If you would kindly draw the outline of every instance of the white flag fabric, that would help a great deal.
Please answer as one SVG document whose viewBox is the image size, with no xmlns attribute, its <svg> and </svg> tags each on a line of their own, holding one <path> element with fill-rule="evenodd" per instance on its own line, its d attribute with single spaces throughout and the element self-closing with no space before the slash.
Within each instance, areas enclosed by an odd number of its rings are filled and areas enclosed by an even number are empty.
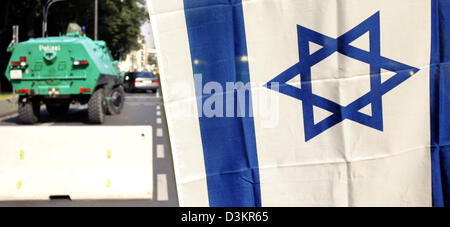
<svg viewBox="0 0 450 227">
<path fill-rule="evenodd" d="M 358 0 L 207 0 L 148 0 L 157 51 L 163 95 L 172 149 L 180 205 L 185 206 L 440 206 L 448 204 L 450 125 L 445 120 L 450 113 L 448 89 L 450 82 L 446 61 L 450 51 L 447 47 L 446 12 L 450 12 L 449 1 L 425 0 Z"/>
</svg>

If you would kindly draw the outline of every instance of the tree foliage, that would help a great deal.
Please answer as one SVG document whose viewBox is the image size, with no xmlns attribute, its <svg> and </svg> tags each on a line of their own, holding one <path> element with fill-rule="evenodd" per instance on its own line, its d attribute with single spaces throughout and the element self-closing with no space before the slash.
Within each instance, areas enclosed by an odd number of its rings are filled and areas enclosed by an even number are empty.
<svg viewBox="0 0 450 227">
<path fill-rule="evenodd" d="M 98 39 L 106 42 L 111 51 L 113 56 L 117 59 L 133 50 L 140 49 L 140 44 L 136 41 L 140 34 L 140 26 L 149 18 L 145 8 L 145 0 L 98 0 Z M 0 10 L 0 68 L 2 89 L 10 87 L 3 75 L 5 68 L 10 56 L 5 50 L 11 40 L 12 34 L 12 25 L 20 25 L 20 41 L 24 41 L 34 37 L 40 37 L 42 33 L 42 9 L 47 0 L 2 0 L 2 6 Z M 66 0 L 61 2 L 57 2 L 52 5 L 49 11 L 48 20 L 48 32 L 49 36 L 57 36 L 66 32 L 67 26 L 70 22 L 74 22 L 86 27 L 86 35 L 94 39 L 94 0 Z"/>
</svg>

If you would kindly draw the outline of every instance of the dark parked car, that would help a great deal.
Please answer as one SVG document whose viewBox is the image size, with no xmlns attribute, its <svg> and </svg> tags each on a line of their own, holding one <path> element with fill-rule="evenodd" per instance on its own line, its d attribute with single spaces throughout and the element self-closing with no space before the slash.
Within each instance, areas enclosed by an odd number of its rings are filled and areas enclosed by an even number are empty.
<svg viewBox="0 0 450 227">
<path fill-rule="evenodd" d="M 149 72 L 129 72 L 125 74 L 124 79 L 124 87 L 126 92 L 145 91 L 150 90 L 155 93 L 160 86 L 159 80 L 153 73 Z"/>
</svg>

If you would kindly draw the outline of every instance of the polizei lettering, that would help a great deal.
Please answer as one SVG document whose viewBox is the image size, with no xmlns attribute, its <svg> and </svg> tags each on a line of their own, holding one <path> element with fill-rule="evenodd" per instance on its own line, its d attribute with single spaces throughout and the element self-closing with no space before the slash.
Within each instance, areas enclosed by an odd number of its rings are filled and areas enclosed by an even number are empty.
<svg viewBox="0 0 450 227">
<path fill-rule="evenodd" d="M 61 47 L 59 46 L 52 46 L 46 45 L 48 46 L 40 45 L 39 46 L 39 51 L 60 51 Z"/>
</svg>

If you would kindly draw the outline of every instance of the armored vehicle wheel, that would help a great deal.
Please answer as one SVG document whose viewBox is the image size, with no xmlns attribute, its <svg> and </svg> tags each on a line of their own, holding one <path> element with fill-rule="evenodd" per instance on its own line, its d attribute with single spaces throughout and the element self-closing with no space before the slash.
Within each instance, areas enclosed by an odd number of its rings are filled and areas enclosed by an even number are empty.
<svg viewBox="0 0 450 227">
<path fill-rule="evenodd" d="M 37 122 L 38 122 L 40 114 L 40 103 L 41 102 L 28 99 L 29 100 L 24 100 L 22 99 L 19 103 L 19 109 L 18 107 L 19 113 L 19 119 L 22 124 L 33 124 Z"/>
<path fill-rule="evenodd" d="M 47 111 L 49 114 L 54 116 L 63 115 L 67 113 L 69 109 L 70 105 L 70 103 L 56 104 L 52 104 L 46 103 L 46 107 Z"/>
<path fill-rule="evenodd" d="M 125 94 L 124 90 L 122 86 L 118 86 L 112 90 L 111 95 L 109 100 L 107 100 L 107 113 L 111 115 L 115 115 L 120 114 L 123 108 L 125 100 Z"/>
<path fill-rule="evenodd" d="M 95 91 L 91 97 L 88 103 L 88 117 L 90 122 L 92 123 L 101 124 L 104 122 L 106 106 L 106 102 L 103 88 L 100 88 Z"/>
</svg>

